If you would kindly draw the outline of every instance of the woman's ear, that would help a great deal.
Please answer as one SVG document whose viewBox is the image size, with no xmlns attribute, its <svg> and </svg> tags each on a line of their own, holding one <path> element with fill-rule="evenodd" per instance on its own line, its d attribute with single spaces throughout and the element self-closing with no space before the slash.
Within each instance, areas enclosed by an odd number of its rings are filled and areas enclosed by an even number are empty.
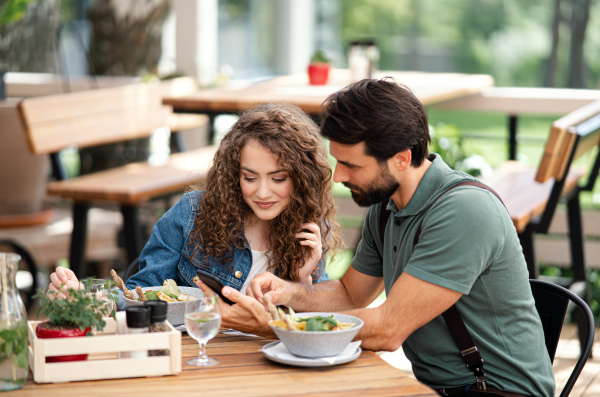
<svg viewBox="0 0 600 397">
<path fill-rule="evenodd" d="M 405 150 L 397 153 L 393 156 L 393 160 L 394 168 L 399 171 L 406 171 L 410 165 L 411 164 L 412 156 L 410 149 Z"/>
</svg>

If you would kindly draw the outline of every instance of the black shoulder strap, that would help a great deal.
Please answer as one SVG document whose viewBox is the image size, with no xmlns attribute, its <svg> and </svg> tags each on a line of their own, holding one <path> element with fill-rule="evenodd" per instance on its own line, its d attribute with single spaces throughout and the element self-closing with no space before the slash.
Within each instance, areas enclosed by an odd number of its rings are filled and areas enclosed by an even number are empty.
<svg viewBox="0 0 600 397">
<path fill-rule="evenodd" d="M 379 231 L 380 239 L 382 247 L 384 246 L 384 236 L 387 222 L 392 212 L 386 209 L 389 199 L 385 199 L 381 204 L 379 221 Z M 432 205 L 440 199 L 443 195 L 447 193 L 451 190 L 458 187 L 467 185 L 470 186 L 475 186 L 484 189 L 488 190 L 491 192 L 504 204 L 500 197 L 493 189 L 486 185 L 482 183 L 474 181 L 465 181 L 454 185 L 449 188 L 441 194 L 436 198 Z M 415 233 L 414 245 L 416 245 L 420 236 L 422 224 L 423 220 L 422 220 L 418 227 L 416 234 Z"/>
<path fill-rule="evenodd" d="M 442 315 L 450 330 L 464 360 L 468 368 L 474 372 L 478 385 L 485 390 L 485 375 L 483 371 L 483 360 L 468 331 L 455 304 L 453 306 L 446 310 Z M 382 202 L 380 213 L 380 222 L 379 229 L 382 249 L 384 245 L 384 236 L 386 225 L 391 213 L 386 207 L 389 200 Z M 465 181 L 454 185 L 446 190 L 435 199 L 431 206 L 445 194 L 455 188 L 466 185 L 473 186 L 488 190 L 498 197 L 501 202 L 503 201 L 498 194 L 488 186 L 476 181 Z M 414 247 L 417 244 L 420 236 L 423 220 L 421 220 L 414 238 Z"/>
</svg>

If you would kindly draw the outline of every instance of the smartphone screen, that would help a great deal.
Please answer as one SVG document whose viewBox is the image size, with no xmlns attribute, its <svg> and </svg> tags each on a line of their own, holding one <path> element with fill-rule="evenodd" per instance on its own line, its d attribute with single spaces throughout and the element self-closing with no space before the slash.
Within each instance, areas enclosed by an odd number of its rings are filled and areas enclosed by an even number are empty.
<svg viewBox="0 0 600 397">
<path fill-rule="evenodd" d="M 214 291 L 219 295 L 224 302 L 231 305 L 235 303 L 226 297 L 222 295 L 222 289 L 224 286 L 222 282 L 215 276 L 210 273 L 204 271 L 197 268 L 196 273 L 201 280 Z"/>
</svg>

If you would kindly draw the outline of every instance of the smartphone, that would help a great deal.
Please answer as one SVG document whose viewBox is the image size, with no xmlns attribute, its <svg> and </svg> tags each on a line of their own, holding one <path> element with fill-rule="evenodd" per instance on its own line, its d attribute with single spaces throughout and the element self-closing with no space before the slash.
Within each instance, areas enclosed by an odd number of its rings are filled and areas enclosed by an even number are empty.
<svg viewBox="0 0 600 397">
<path fill-rule="evenodd" d="M 224 286 L 220 279 L 219 279 L 214 275 L 210 273 L 200 269 L 196 269 L 196 273 L 199 278 L 209 287 L 219 295 L 224 302 L 231 305 L 236 303 L 232 301 L 226 297 L 222 295 L 222 289 Z"/>
</svg>

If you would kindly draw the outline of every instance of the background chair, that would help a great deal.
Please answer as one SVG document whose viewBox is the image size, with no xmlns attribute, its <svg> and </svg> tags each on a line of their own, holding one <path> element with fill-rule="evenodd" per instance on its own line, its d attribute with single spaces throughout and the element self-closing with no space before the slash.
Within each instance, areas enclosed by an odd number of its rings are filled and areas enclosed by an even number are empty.
<svg viewBox="0 0 600 397">
<path fill-rule="evenodd" d="M 33 300 L 33 296 L 39 286 L 37 280 L 37 266 L 33 257 L 25 247 L 13 240 L 9 239 L 0 239 L 0 251 L 13 252 L 20 255 L 21 259 L 19 263 L 17 278 L 16 282 L 18 290 L 24 303 L 26 309 L 28 313 L 32 306 Z"/>
<path fill-rule="evenodd" d="M 137 257 L 130 263 L 125 271 L 124 275 L 122 278 L 126 283 L 128 279 L 139 271 L 139 257 Z"/>
<path fill-rule="evenodd" d="M 572 278 L 549 279 L 567 288 L 587 301 L 588 297 L 588 284 L 584 253 L 584 241 L 580 200 L 580 192 L 593 190 L 600 168 L 600 101 L 595 101 L 576 110 L 553 122 L 545 147 L 543 156 L 537 169 L 531 168 L 515 161 L 507 161 L 491 173 L 480 179 L 494 189 L 502 198 L 510 214 L 519 237 L 528 267 L 530 280 L 539 278 L 539 272 L 534 250 L 535 234 L 547 234 L 559 203 L 566 202 L 570 248 Z M 583 345 L 585 337 L 585 319 L 578 319 L 580 343 Z M 585 154 L 589 155 L 586 169 L 582 169 L 575 161 Z"/>
<path fill-rule="evenodd" d="M 552 363 L 554 360 L 556 351 L 563 325 L 566 313 L 570 304 L 574 304 L 580 308 L 585 319 L 587 333 L 581 347 L 580 356 L 569 378 L 563 388 L 560 397 L 565 397 L 569 395 L 585 364 L 591 353 L 595 334 L 593 315 L 589 307 L 584 300 L 569 290 L 558 285 L 546 281 L 538 280 L 530 280 L 533 295 L 535 300 L 536 308 L 539 314 L 544 331 L 545 343 Z"/>
</svg>

